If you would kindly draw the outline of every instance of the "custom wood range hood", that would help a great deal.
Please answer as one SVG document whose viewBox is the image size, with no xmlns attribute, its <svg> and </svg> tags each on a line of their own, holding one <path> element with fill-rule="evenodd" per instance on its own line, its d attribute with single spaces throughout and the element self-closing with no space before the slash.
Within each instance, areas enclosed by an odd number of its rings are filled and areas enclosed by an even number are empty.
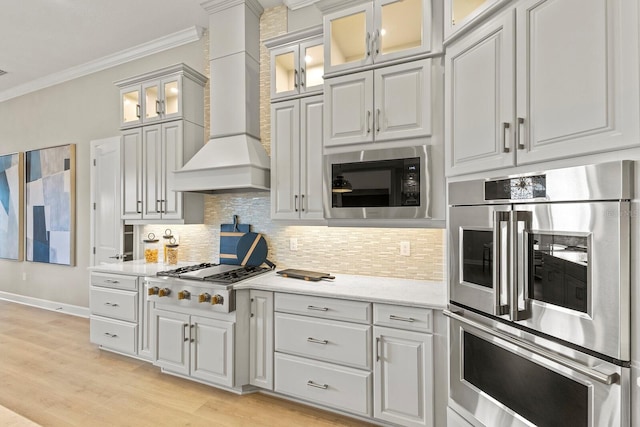
<svg viewBox="0 0 640 427">
<path fill-rule="evenodd" d="M 211 133 L 209 142 L 186 163 L 182 169 L 174 172 L 175 191 L 207 193 L 268 190 L 270 186 L 270 159 L 259 139 L 259 19 L 263 9 L 257 0 L 210 0 L 200 4 L 209 13 L 211 106 L 210 111 L 210 125 Z"/>
</svg>

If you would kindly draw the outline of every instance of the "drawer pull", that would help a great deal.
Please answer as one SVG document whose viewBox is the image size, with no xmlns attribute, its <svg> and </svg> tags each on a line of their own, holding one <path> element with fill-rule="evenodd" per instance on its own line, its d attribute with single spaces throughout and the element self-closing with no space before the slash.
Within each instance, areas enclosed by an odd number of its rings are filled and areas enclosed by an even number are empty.
<svg viewBox="0 0 640 427">
<path fill-rule="evenodd" d="M 105 302 L 104 305 L 112 307 L 117 307 L 120 306 L 116 303 Z"/>
<path fill-rule="evenodd" d="M 325 345 L 328 344 L 328 340 L 319 340 L 308 336 L 307 341 L 313 343 L 321 344 Z"/>
<path fill-rule="evenodd" d="M 380 359 L 380 352 L 379 350 L 380 346 L 380 342 L 381 342 L 379 337 L 376 337 L 376 361 L 379 361 Z"/>
<path fill-rule="evenodd" d="M 107 283 L 116 284 L 121 283 L 117 280 L 107 279 L 104 281 Z"/>
<path fill-rule="evenodd" d="M 393 315 L 390 315 L 389 318 L 390 320 L 394 320 L 408 322 L 414 322 L 415 320 L 414 318 L 410 318 Z"/>
<path fill-rule="evenodd" d="M 311 380 L 310 379 L 307 383 L 308 386 L 322 389 L 326 389 L 328 388 L 328 384 L 318 384 L 314 382 Z"/>
<path fill-rule="evenodd" d="M 329 310 L 329 308 L 325 307 L 319 307 L 310 305 L 306 308 L 310 310 L 321 311 L 325 312 Z"/>
<path fill-rule="evenodd" d="M 117 334 L 113 334 L 108 332 L 106 332 L 103 334 L 111 338 L 117 338 L 118 335 Z"/>
</svg>

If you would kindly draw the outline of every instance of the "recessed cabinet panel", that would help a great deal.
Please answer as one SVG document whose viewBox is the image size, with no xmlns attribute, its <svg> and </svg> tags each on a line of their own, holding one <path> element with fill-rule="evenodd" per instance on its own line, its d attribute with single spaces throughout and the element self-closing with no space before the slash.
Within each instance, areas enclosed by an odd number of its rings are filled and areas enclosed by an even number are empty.
<svg viewBox="0 0 640 427">
<path fill-rule="evenodd" d="M 233 323 L 192 316 L 190 327 L 191 331 L 191 373 L 193 377 L 232 387 L 233 383 L 233 327 Z"/>
<path fill-rule="evenodd" d="M 300 187 L 300 116 L 299 99 L 271 104 L 271 108 L 273 152 L 271 157 L 272 167 L 271 176 L 272 186 L 272 219 L 299 219 Z"/>
<path fill-rule="evenodd" d="M 189 316 L 184 314 L 175 313 L 164 311 L 156 311 L 155 320 L 155 327 L 156 333 L 154 363 L 159 366 L 168 370 L 186 375 L 190 374 L 189 373 Z"/>
</svg>

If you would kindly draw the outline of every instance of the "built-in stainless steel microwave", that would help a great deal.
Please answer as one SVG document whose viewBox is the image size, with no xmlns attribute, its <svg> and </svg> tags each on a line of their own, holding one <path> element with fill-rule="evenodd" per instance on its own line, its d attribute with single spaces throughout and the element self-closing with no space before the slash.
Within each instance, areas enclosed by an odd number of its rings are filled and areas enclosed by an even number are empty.
<svg viewBox="0 0 640 427">
<path fill-rule="evenodd" d="M 419 219 L 430 218 L 429 207 L 429 187 L 428 152 L 426 144 L 417 146 L 386 149 L 368 150 L 328 155 L 324 156 L 324 201 L 325 217 L 335 219 Z"/>
</svg>

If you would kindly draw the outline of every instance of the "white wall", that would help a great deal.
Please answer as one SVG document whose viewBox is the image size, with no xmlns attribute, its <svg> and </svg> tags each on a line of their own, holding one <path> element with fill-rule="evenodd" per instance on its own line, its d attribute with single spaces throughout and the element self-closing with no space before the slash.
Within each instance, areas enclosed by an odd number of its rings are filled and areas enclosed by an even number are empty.
<svg viewBox="0 0 640 427">
<path fill-rule="evenodd" d="M 119 90 L 112 82 L 156 69 L 182 62 L 203 73 L 205 64 L 205 46 L 202 40 L 157 54 L 0 103 L 0 154 L 31 150 L 72 143 L 76 144 L 76 167 L 77 172 L 76 205 L 77 226 L 76 233 L 76 266 L 72 267 L 37 263 L 0 260 L 0 291 L 85 307 L 88 307 L 88 271 L 90 252 L 89 226 L 90 218 L 90 184 L 89 180 L 90 154 L 89 141 L 96 139 L 119 135 Z"/>
</svg>

